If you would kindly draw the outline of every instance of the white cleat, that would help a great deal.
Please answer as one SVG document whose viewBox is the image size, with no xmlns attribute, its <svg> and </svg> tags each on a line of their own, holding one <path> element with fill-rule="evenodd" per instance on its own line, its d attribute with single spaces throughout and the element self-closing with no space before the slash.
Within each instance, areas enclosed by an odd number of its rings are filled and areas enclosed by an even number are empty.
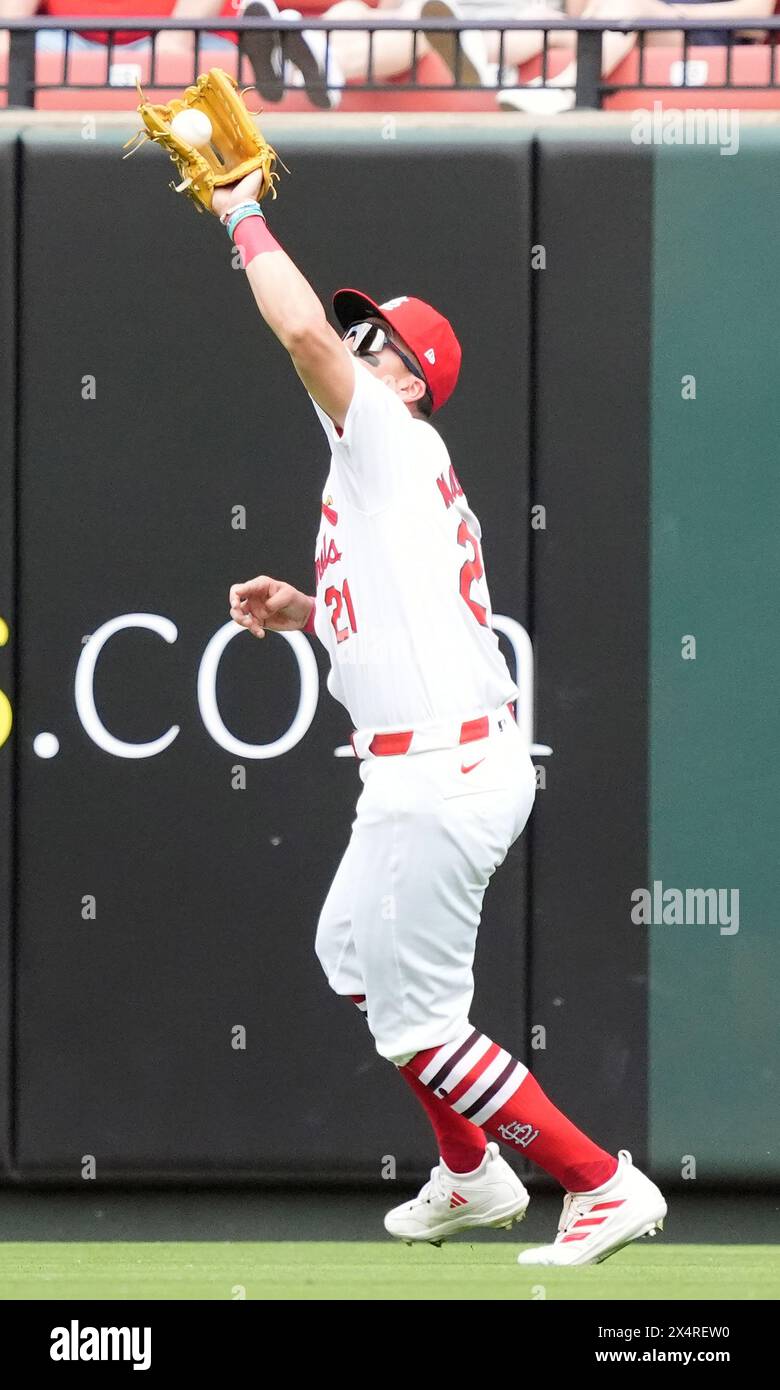
<svg viewBox="0 0 780 1390">
<path fill-rule="evenodd" d="M 621 1149 L 618 1156 L 618 1170 L 607 1183 L 589 1193 L 569 1193 L 564 1197 L 563 1210 L 554 1244 L 521 1252 L 516 1261 L 521 1265 L 578 1266 L 601 1262 L 632 1241 L 662 1229 L 668 1208 L 661 1192 L 649 1178 L 633 1166 L 630 1152 Z"/>
<path fill-rule="evenodd" d="M 440 1244 L 445 1239 L 459 1232 L 480 1227 L 507 1228 L 524 1217 L 530 1199 L 528 1192 L 512 1169 L 500 1155 L 497 1142 L 489 1142 L 484 1159 L 477 1169 L 465 1175 L 451 1172 L 443 1160 L 431 1170 L 431 1177 L 414 1199 L 389 1211 L 385 1216 L 384 1225 L 389 1234 L 410 1244 L 424 1241 Z"/>
</svg>

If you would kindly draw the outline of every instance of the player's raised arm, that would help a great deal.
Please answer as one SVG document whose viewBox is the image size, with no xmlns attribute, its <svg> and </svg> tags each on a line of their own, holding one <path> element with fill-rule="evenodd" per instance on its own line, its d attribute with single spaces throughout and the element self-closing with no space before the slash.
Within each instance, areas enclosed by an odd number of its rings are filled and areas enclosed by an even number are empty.
<svg viewBox="0 0 780 1390">
<path fill-rule="evenodd" d="M 214 191 L 212 209 L 225 222 L 241 251 L 248 280 L 263 318 L 289 353 L 297 372 L 313 398 L 338 426 L 343 425 L 354 389 L 354 365 L 351 355 L 328 322 L 322 304 L 307 280 L 272 235 L 266 224 L 257 199 L 262 183 L 262 172 L 255 171 L 235 185 Z"/>
<path fill-rule="evenodd" d="M 148 138 L 167 151 L 182 176 L 176 189 L 221 219 L 238 247 L 258 306 L 266 322 L 290 354 L 297 371 L 317 405 L 339 427 L 343 425 L 352 399 L 355 379 L 352 355 L 328 323 L 322 305 L 308 282 L 269 231 L 259 201 L 275 185 L 277 154 L 263 137 L 237 89 L 237 80 L 215 67 L 203 75 L 177 99 L 162 106 L 145 100 L 137 107 L 145 128 L 137 134 L 141 141 Z"/>
</svg>

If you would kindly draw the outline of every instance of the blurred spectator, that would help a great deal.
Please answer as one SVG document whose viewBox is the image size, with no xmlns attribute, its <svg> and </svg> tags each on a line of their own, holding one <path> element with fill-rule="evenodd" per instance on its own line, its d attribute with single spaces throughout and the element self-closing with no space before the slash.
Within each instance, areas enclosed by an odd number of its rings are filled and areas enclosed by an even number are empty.
<svg viewBox="0 0 780 1390">
<path fill-rule="evenodd" d="M 314 104 L 325 109 L 338 105 L 344 83 L 352 79 L 365 80 L 369 74 L 369 35 L 364 31 L 332 31 L 327 44 L 326 72 L 326 31 L 304 30 L 282 36 L 278 30 L 245 37 L 245 50 L 252 60 L 260 92 L 267 100 L 278 101 L 282 98 L 284 82 L 303 85 Z M 431 51 L 425 36 L 418 32 L 416 50 L 411 31 L 388 29 L 373 34 L 371 76 L 381 82 L 408 73 L 413 64 L 415 53 L 418 60 Z M 340 0 L 319 16 L 324 20 L 374 20 L 384 14 L 393 19 L 408 18 L 413 24 L 421 17 L 421 0 L 380 0 L 376 7 L 359 0 Z M 463 35 L 462 82 L 466 85 L 483 85 L 484 45 L 478 32 Z M 300 11 L 288 9 L 280 11 L 273 0 L 250 0 L 243 8 L 244 15 L 260 17 L 301 18 Z M 284 76 L 282 70 L 282 54 L 291 67 Z"/>
<path fill-rule="evenodd" d="M 575 101 L 576 63 L 572 61 L 543 87 L 538 77 L 525 89 L 511 86 L 517 67 L 543 53 L 544 30 L 504 31 L 503 42 L 495 25 L 510 19 L 560 20 L 564 15 L 605 20 L 670 18 L 670 10 L 687 19 L 745 19 L 745 32 L 755 31 L 757 21 L 775 12 L 775 0 L 582 0 L 340 0 L 320 14 L 318 0 L 298 0 L 324 20 L 372 21 L 382 17 L 410 20 L 411 29 L 376 29 L 371 44 L 366 30 L 326 32 L 307 28 L 285 32 L 271 28 L 244 34 L 242 46 L 252 66 L 258 88 L 267 101 L 280 101 L 286 86 L 303 86 L 314 105 L 327 110 L 340 104 L 342 87 L 351 80 L 365 81 L 369 76 L 381 82 L 408 74 L 415 62 L 436 51 L 461 86 L 497 87 L 499 59 L 503 60 L 502 87 L 497 96 L 501 108 L 545 115 L 572 109 Z M 0 0 L 0 21 L 42 15 L 68 20 L 130 17 L 194 19 L 240 15 L 257 18 L 303 20 L 299 9 L 279 10 L 273 0 Z M 602 76 L 608 76 L 637 44 L 637 34 L 606 30 L 602 42 Z M 460 32 L 411 33 L 416 22 L 430 18 L 482 20 L 485 28 Z M 192 33 L 172 31 L 158 35 L 157 54 L 194 55 Z M 691 47 L 726 43 L 729 31 L 713 29 L 691 35 Z M 683 38 L 679 29 L 646 34 L 646 46 L 680 44 Z M 574 32 L 561 30 L 548 35 L 548 48 L 575 48 Z M 148 31 L 115 34 L 114 43 L 127 44 L 148 37 Z M 60 32 L 38 40 L 48 46 L 63 42 Z M 89 35 L 90 41 L 107 43 L 106 31 Z M 7 49 L 7 34 L 0 32 L 0 56 Z M 237 37 L 223 32 L 218 42 Z"/>
<path fill-rule="evenodd" d="M 505 31 L 502 44 L 499 31 L 488 27 L 490 21 L 494 23 L 516 19 L 536 19 L 542 22 L 560 20 L 566 13 L 565 0 L 425 0 L 421 9 L 422 18 L 482 20 L 486 27 L 481 31 L 461 31 L 461 46 L 468 39 L 472 61 L 469 66 L 476 78 L 474 85 L 492 86 L 497 84 L 499 59 L 505 69 L 514 68 L 542 52 L 544 44 L 543 31 Z M 429 42 L 455 76 L 460 61 L 460 82 L 471 86 L 471 73 L 457 57 L 457 33 L 429 33 Z M 550 32 L 548 48 L 572 45 L 572 34 Z"/>
<path fill-rule="evenodd" d="M 394 18 L 422 18 L 483 19 L 484 30 L 419 34 L 413 50 L 411 33 L 400 29 L 374 32 L 372 75 L 381 81 L 410 72 L 415 51 L 418 60 L 433 49 L 438 53 L 461 86 L 495 87 L 498 83 L 498 61 L 502 58 L 506 87 L 497 94 L 501 108 L 551 115 L 574 107 L 577 63 L 571 62 L 542 88 L 540 77 L 523 89 L 510 86 L 516 67 L 543 53 L 544 30 L 505 31 L 502 44 L 498 30 L 488 26 L 509 19 L 559 20 L 566 15 L 594 19 L 670 18 L 670 10 L 691 19 L 745 18 L 746 26 L 774 12 L 775 0 L 687 0 L 686 4 L 670 0 L 380 0 L 378 8 Z M 338 104 L 344 82 L 368 77 L 368 36 L 359 32 L 332 32 L 326 54 L 326 36 L 323 31 L 303 30 L 285 37 L 286 81 L 305 85 L 312 102 L 324 108 Z M 279 100 L 283 94 L 282 53 L 279 33 L 265 32 L 254 65 L 260 91 L 270 100 Z M 607 30 L 602 41 L 602 76 L 611 73 L 635 46 L 638 35 Z M 361 0 L 341 0 L 323 13 L 322 19 L 370 19 L 377 11 Z M 646 45 L 680 45 L 683 39 L 679 29 L 647 34 Z M 726 45 L 728 31 L 705 30 L 693 37 L 692 45 Z M 575 48 L 575 35 L 561 29 L 548 35 L 548 49 Z M 249 0 L 244 13 L 271 16 L 280 14 L 273 0 Z M 283 10 L 281 17 L 300 18 L 298 10 Z"/>
<path fill-rule="evenodd" d="M 365 32 L 340 33 L 331 35 L 327 78 L 325 73 L 326 33 L 308 30 L 286 34 L 283 45 L 278 31 L 268 30 L 244 34 L 242 46 L 254 70 L 257 86 L 267 101 L 280 101 L 285 85 L 303 85 L 314 104 L 325 109 L 339 104 L 342 88 L 348 78 L 366 78 L 368 66 L 368 38 Z M 19 19 L 35 15 L 55 17 L 64 20 L 131 17 L 198 19 L 221 16 L 225 18 L 243 14 L 248 17 L 302 19 L 300 11 L 288 8 L 280 12 L 273 0 L 182 0 L 0 0 L 0 19 Z M 375 36 L 373 74 L 380 80 L 408 70 L 412 62 L 412 40 L 410 32 L 387 32 Z M 154 46 L 158 54 L 192 55 L 195 47 L 191 33 L 172 31 L 160 34 Z M 374 5 L 357 0 L 341 0 L 325 12 L 327 18 L 360 20 L 375 15 Z M 396 16 L 406 13 L 416 19 L 420 14 L 420 0 L 379 0 L 379 5 Z M 148 30 L 116 34 L 114 43 L 127 44 L 148 37 Z M 41 37 L 46 47 L 62 45 L 62 32 L 53 31 Z M 97 32 L 82 36 L 92 42 L 107 42 L 107 34 Z M 418 45 L 420 58 L 428 49 L 423 38 Z M 236 42 L 236 36 L 223 32 L 220 36 Z M 282 47 L 287 66 L 283 73 Z"/>
<path fill-rule="evenodd" d="M 68 23 L 76 19 L 117 19 L 125 16 L 137 18 L 179 18 L 183 20 L 207 18 L 222 12 L 223 0 L 0 0 L 0 23 L 5 19 L 20 19 L 35 15 L 59 18 Z M 159 35 L 156 46 L 157 53 L 192 54 L 194 47 L 192 33 L 174 31 Z M 126 45 L 149 35 L 137 31 L 118 34 L 114 41 Z M 107 43 L 107 34 L 96 32 L 84 37 L 93 42 Z"/>
<path fill-rule="evenodd" d="M 688 0 L 684 4 L 673 0 L 567 0 L 566 11 L 570 16 L 606 20 L 650 19 L 671 19 L 675 13 L 686 19 L 718 20 L 744 18 L 746 23 L 769 16 L 774 12 L 775 0 Z M 572 109 L 575 103 L 576 62 L 571 62 L 542 88 L 540 78 L 534 79 L 531 88 L 507 88 L 498 95 L 501 108 L 543 115 L 555 114 Z M 607 77 L 624 59 L 637 44 L 637 34 L 606 30 L 602 40 L 602 76 Z M 542 51 L 543 41 L 540 34 L 533 54 L 528 52 L 519 40 L 529 39 L 530 35 L 507 34 L 506 58 L 514 64 L 522 62 Z M 729 36 L 729 31 L 707 30 L 691 35 L 691 46 L 726 46 Z M 682 45 L 682 32 L 677 30 L 646 33 L 645 42 L 648 47 Z M 456 7 L 446 0 L 447 8 L 454 12 Z M 564 34 L 556 36 L 559 43 L 566 38 Z"/>
</svg>

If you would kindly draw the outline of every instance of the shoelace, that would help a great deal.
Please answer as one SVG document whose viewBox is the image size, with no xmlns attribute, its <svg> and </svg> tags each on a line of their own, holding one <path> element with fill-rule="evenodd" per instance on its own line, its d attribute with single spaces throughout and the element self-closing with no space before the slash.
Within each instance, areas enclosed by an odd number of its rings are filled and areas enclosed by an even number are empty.
<svg viewBox="0 0 780 1390">
<path fill-rule="evenodd" d="M 558 1225 L 558 1234 L 556 1238 L 556 1243 L 560 1242 L 563 1237 L 571 1228 L 577 1219 L 588 1216 L 590 1210 L 589 1199 L 580 1195 L 572 1193 L 568 1193 L 564 1196 L 562 1213 Z"/>
<path fill-rule="evenodd" d="M 450 1195 L 445 1185 L 440 1165 L 437 1165 L 431 1169 L 431 1175 L 429 1181 L 424 1185 L 419 1194 L 418 1200 L 430 1202 L 434 1197 L 445 1202 Z"/>
<path fill-rule="evenodd" d="M 556 1244 L 566 1234 L 576 1219 L 589 1216 L 592 1206 L 592 1199 L 581 1194 L 569 1193 L 564 1196 L 562 1213 L 558 1225 L 558 1234 L 556 1238 Z M 619 1150 L 618 1158 L 628 1169 L 632 1163 L 631 1153 L 627 1150 Z"/>
</svg>

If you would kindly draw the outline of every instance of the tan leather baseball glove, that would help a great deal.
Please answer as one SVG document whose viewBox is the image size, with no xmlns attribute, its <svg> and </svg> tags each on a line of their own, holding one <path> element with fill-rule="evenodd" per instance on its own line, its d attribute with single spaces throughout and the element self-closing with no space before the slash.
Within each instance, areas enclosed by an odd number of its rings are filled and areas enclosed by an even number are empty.
<svg viewBox="0 0 780 1390">
<path fill-rule="evenodd" d="M 214 189 L 237 181 L 255 170 L 262 170 L 264 177 L 260 198 L 269 192 L 276 198 L 277 154 L 263 137 L 237 88 L 236 80 L 220 68 L 214 68 L 202 75 L 179 97 L 161 106 L 143 100 L 137 109 L 146 128 L 135 139 L 151 139 L 167 149 L 181 176 L 181 182 L 172 185 L 176 192 L 184 193 L 196 203 L 199 211 L 210 210 Z M 201 111 L 209 118 L 213 133 L 209 143 L 199 148 L 185 142 L 172 131 L 171 123 L 177 114 L 188 109 Z"/>
</svg>

